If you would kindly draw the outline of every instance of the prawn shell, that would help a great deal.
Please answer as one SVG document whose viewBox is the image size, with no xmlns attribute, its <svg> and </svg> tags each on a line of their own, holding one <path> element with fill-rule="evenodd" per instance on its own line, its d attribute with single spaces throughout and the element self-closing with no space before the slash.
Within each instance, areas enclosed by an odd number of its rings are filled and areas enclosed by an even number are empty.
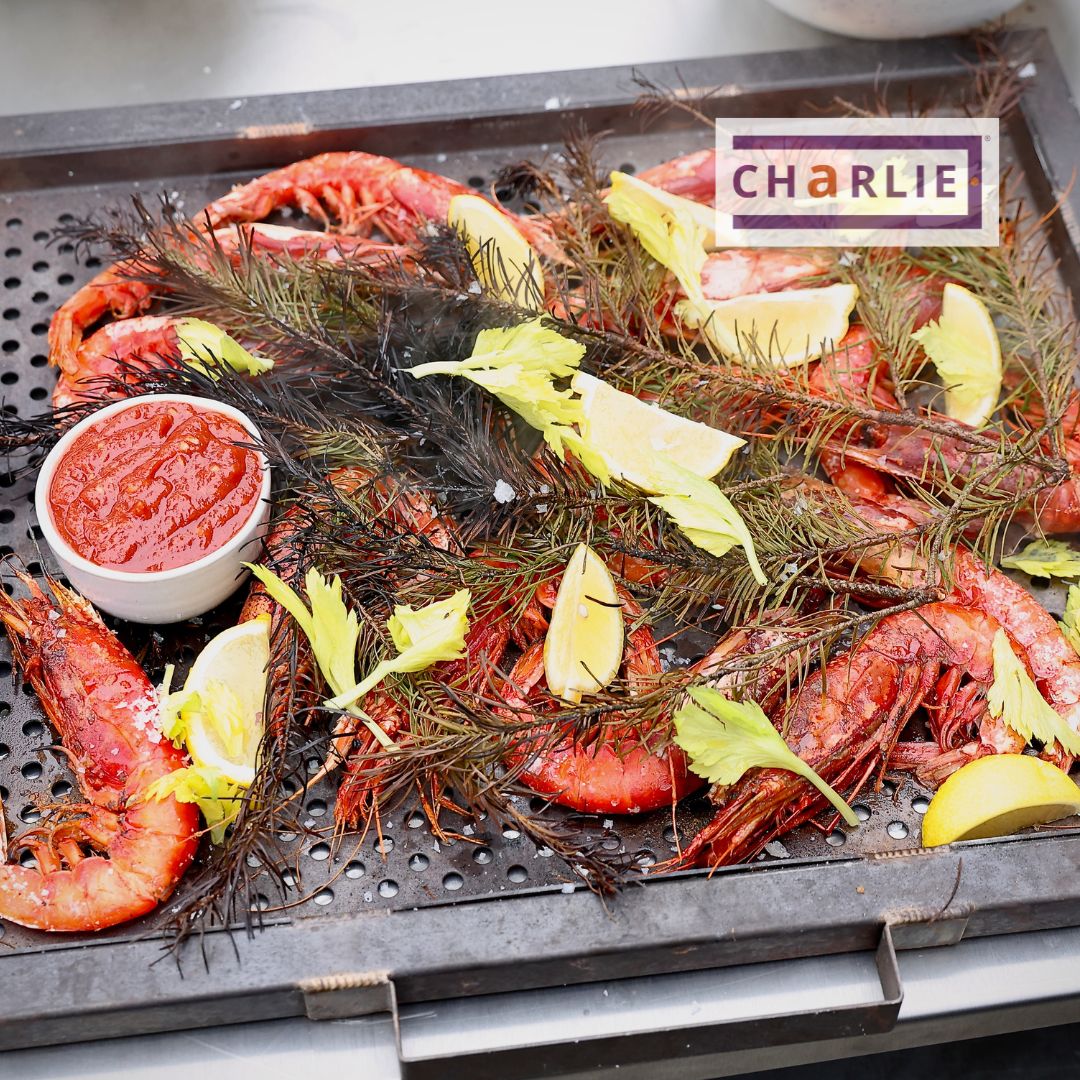
<svg viewBox="0 0 1080 1080">
<path fill-rule="evenodd" d="M 49 818 L 28 832 L 28 841 L 13 840 L 12 848 L 30 847 L 41 865 L 0 864 L 0 917 L 37 929 L 57 931 L 97 930 L 148 914 L 171 893 L 196 854 L 200 814 L 195 804 L 182 804 L 171 796 L 158 800 L 146 799 L 149 785 L 187 763 L 187 758 L 157 730 L 157 693 L 142 669 L 88 603 L 56 582 L 48 582 L 51 598 L 31 577 L 17 574 L 31 596 L 19 601 L 0 592 L 0 616 L 11 638 L 14 658 L 36 691 L 72 765 L 85 803 L 57 805 L 55 822 Z M 91 845 L 96 853 L 84 855 L 83 846 Z M 61 867 L 61 853 L 70 865 Z"/>
</svg>

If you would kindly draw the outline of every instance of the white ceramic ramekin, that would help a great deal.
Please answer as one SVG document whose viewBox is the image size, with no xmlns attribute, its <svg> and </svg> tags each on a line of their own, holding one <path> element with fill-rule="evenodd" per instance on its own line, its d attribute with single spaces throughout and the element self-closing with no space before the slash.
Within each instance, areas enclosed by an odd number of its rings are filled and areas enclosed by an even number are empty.
<svg viewBox="0 0 1080 1080">
<path fill-rule="evenodd" d="M 918 38 L 946 34 L 956 34 L 998 17 L 1019 5 L 1020 0 L 894 0 L 770 0 L 773 6 L 793 17 L 818 28 L 862 39 Z"/>
<path fill-rule="evenodd" d="M 226 416 L 240 423 L 257 442 L 260 432 L 240 410 L 204 398 L 178 394 L 160 394 L 120 400 L 97 411 L 68 430 L 46 456 L 36 482 L 35 503 L 39 525 L 46 542 L 72 586 L 101 610 L 131 621 L 154 624 L 177 622 L 205 613 L 230 596 L 248 575 L 242 563 L 258 559 L 270 510 L 271 477 L 268 459 L 259 451 L 262 474 L 260 498 L 247 522 L 225 545 L 191 563 L 161 571 L 133 572 L 101 567 L 77 553 L 60 535 L 52 518 L 49 493 L 56 465 L 84 431 L 135 405 L 151 401 L 183 401 Z"/>
</svg>

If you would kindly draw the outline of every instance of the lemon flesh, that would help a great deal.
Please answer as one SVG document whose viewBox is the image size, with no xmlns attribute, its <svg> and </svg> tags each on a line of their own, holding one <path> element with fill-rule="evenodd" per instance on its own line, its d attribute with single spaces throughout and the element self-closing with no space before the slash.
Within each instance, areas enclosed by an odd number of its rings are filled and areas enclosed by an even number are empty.
<svg viewBox="0 0 1080 1080">
<path fill-rule="evenodd" d="M 699 326 L 720 351 L 731 357 L 783 367 L 794 367 L 818 358 L 841 341 L 848 330 L 850 317 L 858 297 L 858 288 L 851 284 L 837 284 L 821 288 L 746 295 L 700 307 L 691 305 L 684 309 L 683 321 Z"/>
<path fill-rule="evenodd" d="M 616 171 L 611 174 L 611 186 L 613 191 L 617 191 L 620 187 L 626 187 L 639 193 L 652 202 L 656 210 L 666 210 L 689 219 L 706 232 L 705 243 L 707 251 L 716 248 L 716 210 L 711 206 L 671 193 L 647 183 L 632 175 Z"/>
<path fill-rule="evenodd" d="M 549 690 L 556 696 L 573 703 L 580 702 L 583 694 L 596 693 L 614 679 L 623 659 L 624 625 L 620 599 L 610 572 L 601 558 L 587 545 L 581 544 L 575 550 L 564 572 L 553 609 L 544 646 L 544 667 Z"/>
<path fill-rule="evenodd" d="M 679 466 L 705 479 L 710 479 L 722 469 L 745 440 L 698 422 L 677 416 L 612 387 L 606 382 L 580 371 L 573 378 L 572 387 L 581 397 L 583 419 L 579 425 L 583 438 L 602 455 L 613 477 L 619 477 L 645 491 L 657 494 L 662 493 L 662 478 L 657 475 L 656 454 L 662 454 Z"/>
<path fill-rule="evenodd" d="M 450 199 L 447 224 L 462 237 L 480 283 L 491 295 L 532 310 L 541 310 L 546 286 L 537 255 L 508 216 L 482 197 L 463 193 Z"/>
<path fill-rule="evenodd" d="M 973 760 L 948 778 L 933 798 L 923 820 L 922 843 L 927 848 L 958 841 L 1008 835 L 1029 826 L 1049 822 L 1080 812 L 1080 788 L 1061 770 L 1050 763 L 1028 755 L 995 755 Z"/>
<path fill-rule="evenodd" d="M 964 287 L 949 282 L 943 289 L 941 321 L 950 324 L 963 338 L 970 356 L 977 357 L 980 377 L 969 386 L 959 385 L 946 389 L 944 397 L 945 411 L 948 416 L 976 428 L 982 427 L 989 421 L 997 406 L 1003 374 L 1003 366 L 999 338 L 988 309 L 981 299 Z"/>
<path fill-rule="evenodd" d="M 199 693 L 202 706 L 188 721 L 187 748 L 195 764 L 216 767 L 233 783 L 248 785 L 254 780 L 256 755 L 263 732 L 263 713 L 269 657 L 269 619 L 259 618 L 229 628 L 211 639 L 194 662 L 183 689 Z"/>
</svg>

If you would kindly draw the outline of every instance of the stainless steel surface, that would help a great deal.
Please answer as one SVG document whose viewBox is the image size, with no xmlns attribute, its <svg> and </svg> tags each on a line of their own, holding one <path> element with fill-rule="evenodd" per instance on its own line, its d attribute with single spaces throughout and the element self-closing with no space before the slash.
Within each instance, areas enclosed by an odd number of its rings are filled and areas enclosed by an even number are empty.
<svg viewBox="0 0 1080 1080">
<path fill-rule="evenodd" d="M 539 990 L 405 1007 L 401 1012 L 402 1048 L 407 1058 L 433 1058 L 481 1048 L 500 1049 L 520 1045 L 533 1046 L 542 1060 L 544 1043 L 575 1041 L 666 1028 L 686 1028 L 786 1014 L 813 1007 L 829 1009 L 862 1004 L 880 998 L 882 992 L 871 953 L 857 953 L 805 961 L 767 963 L 725 970 L 625 980 L 550 990 Z"/>
<path fill-rule="evenodd" d="M 961 942 L 958 946 L 899 954 L 906 995 L 896 1028 L 889 1034 L 749 1051 L 564 1075 L 568 1080 L 613 1076 L 623 1080 L 696 1080 L 1068 1022 L 1080 1016 L 1080 930 L 1063 930 Z M 519 1034 L 569 1035 L 633 1026 L 656 1027 L 668 1019 L 762 1013 L 804 1007 L 809 998 L 848 1003 L 878 991 L 870 953 L 553 989 L 526 994 L 405 1008 L 402 1036 L 407 1050 L 472 1048 L 506 1039 L 509 1025 Z M 77 1076 L 90 1080 L 191 1080 L 191 1076 L 240 1070 L 264 1080 L 292 1080 L 305 1072 L 370 1080 L 399 1080 L 390 1016 L 378 1015 L 355 1020 L 324 1022 L 291 1019 L 8 1053 L 0 1057 L 0 1075 L 25 1080 L 49 1080 Z M 540 1076 L 544 1057 L 538 1050 L 533 1076 Z"/>
<path fill-rule="evenodd" d="M 241 100 L 252 95 L 486 76 L 803 48 L 837 43 L 846 40 L 791 19 L 759 0 L 607 0 L 548 0 L 541 10 L 489 0 L 452 4 L 437 0 L 411 0 L 399 5 L 349 0 L 135 0 L 0 0 L 0 113 L 11 114 L 217 97 Z M 1073 88 L 1080 86 L 1080 5 L 1073 0 L 1028 0 L 1009 17 L 1014 26 L 1049 26 Z"/>
</svg>

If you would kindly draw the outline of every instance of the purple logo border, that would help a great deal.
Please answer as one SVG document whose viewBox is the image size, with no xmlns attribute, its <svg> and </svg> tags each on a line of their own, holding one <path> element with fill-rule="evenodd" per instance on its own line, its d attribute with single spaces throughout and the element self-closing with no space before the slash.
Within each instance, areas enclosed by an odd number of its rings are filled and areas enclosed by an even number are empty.
<svg viewBox="0 0 1080 1080">
<path fill-rule="evenodd" d="M 966 151 L 969 177 L 968 214 L 961 218 L 949 215 L 864 215 L 780 214 L 732 215 L 732 228 L 749 230 L 814 228 L 828 230 L 857 229 L 921 229 L 944 228 L 956 230 L 982 228 L 981 190 L 983 177 L 982 136 L 908 135 L 817 136 L 811 135 L 732 135 L 732 149 L 898 149 L 920 149 L 935 148 Z"/>
</svg>

